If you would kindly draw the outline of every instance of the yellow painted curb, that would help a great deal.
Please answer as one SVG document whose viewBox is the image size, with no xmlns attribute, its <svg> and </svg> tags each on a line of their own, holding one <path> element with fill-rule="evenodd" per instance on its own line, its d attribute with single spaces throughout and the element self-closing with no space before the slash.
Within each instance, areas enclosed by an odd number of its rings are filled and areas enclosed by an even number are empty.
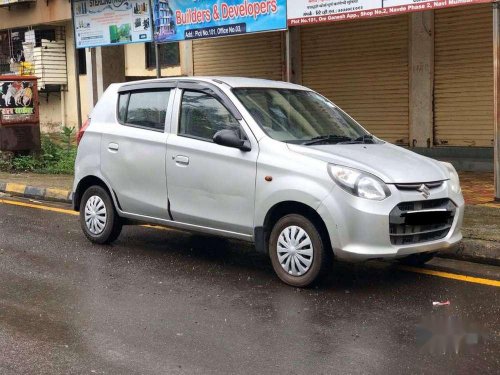
<svg viewBox="0 0 500 375">
<path fill-rule="evenodd" d="M 45 198 L 58 199 L 63 200 L 67 200 L 70 193 L 69 191 L 65 190 L 52 188 L 48 188 L 47 190 L 46 188 Z"/>
<path fill-rule="evenodd" d="M 6 186 L 6 192 L 11 193 L 24 194 L 26 187 L 26 185 L 13 183 L 7 183 Z"/>
</svg>

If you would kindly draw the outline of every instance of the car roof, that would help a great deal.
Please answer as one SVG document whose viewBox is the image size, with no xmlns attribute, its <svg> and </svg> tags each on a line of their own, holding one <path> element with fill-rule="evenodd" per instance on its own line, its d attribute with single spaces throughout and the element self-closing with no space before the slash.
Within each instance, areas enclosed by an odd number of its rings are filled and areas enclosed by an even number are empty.
<svg viewBox="0 0 500 375">
<path fill-rule="evenodd" d="M 182 77 L 160 78 L 135 81 L 124 83 L 120 86 L 140 84 L 168 82 L 176 81 L 191 82 L 206 82 L 214 84 L 218 86 L 229 86 L 233 88 L 276 88 L 302 90 L 309 90 L 308 88 L 298 85 L 286 82 L 263 79 L 240 77 L 210 76 L 198 76 L 194 77 Z"/>
</svg>

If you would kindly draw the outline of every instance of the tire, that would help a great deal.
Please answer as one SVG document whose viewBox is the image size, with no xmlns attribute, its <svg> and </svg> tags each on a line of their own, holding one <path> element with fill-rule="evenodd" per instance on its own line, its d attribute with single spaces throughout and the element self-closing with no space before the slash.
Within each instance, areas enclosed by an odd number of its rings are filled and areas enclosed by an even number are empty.
<svg viewBox="0 0 500 375">
<path fill-rule="evenodd" d="M 274 270 L 279 278 L 286 284 L 296 287 L 307 287 L 319 280 L 328 273 L 331 268 L 331 250 L 325 246 L 329 242 L 324 239 L 316 226 L 310 220 L 303 216 L 298 214 L 289 214 L 278 220 L 272 229 L 268 245 L 269 253 Z M 307 245 L 308 241 L 309 239 L 311 245 Z M 297 248 L 301 243 L 304 244 Z M 278 249 L 278 240 L 280 244 Z M 288 241 L 287 234 L 290 239 Z"/>
<path fill-rule="evenodd" d="M 121 219 L 117 214 L 111 198 L 106 190 L 100 186 L 95 185 L 88 188 L 83 195 L 80 207 L 80 225 L 86 237 L 92 242 L 98 244 L 108 244 L 116 240 L 121 233 L 122 225 Z M 86 215 L 89 222 L 86 221 Z M 104 212 L 102 207 L 104 207 Z"/>
<path fill-rule="evenodd" d="M 425 253 L 413 254 L 407 257 L 398 260 L 399 263 L 410 266 L 421 266 L 423 265 L 432 259 L 436 255 L 435 251 L 430 253 Z"/>
</svg>

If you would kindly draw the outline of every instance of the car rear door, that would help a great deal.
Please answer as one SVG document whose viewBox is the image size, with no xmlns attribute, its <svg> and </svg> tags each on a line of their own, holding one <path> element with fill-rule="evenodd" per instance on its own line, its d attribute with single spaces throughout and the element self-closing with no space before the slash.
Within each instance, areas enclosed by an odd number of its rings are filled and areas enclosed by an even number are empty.
<svg viewBox="0 0 500 375">
<path fill-rule="evenodd" d="M 101 144 L 101 164 L 102 174 L 110 184 L 117 198 L 121 211 L 143 216 L 165 219 L 169 219 L 168 210 L 167 183 L 165 162 L 167 137 L 169 130 L 176 82 L 127 85 L 119 90 L 118 104 L 116 110 L 116 123 L 103 129 Z"/>
<path fill-rule="evenodd" d="M 201 85 L 179 83 L 174 110 L 172 132 L 167 141 L 167 181 L 171 212 L 175 221 L 248 235 L 253 235 L 256 165 L 258 153 L 258 144 L 239 114 L 240 120 L 235 117 L 235 108 L 227 109 L 232 105 L 226 97 L 222 98 L 223 93 L 215 92 Z M 214 143 L 212 139 L 215 132 L 226 128 L 238 129 L 250 139 L 252 149 L 246 152 L 239 149 L 222 146 Z"/>
</svg>

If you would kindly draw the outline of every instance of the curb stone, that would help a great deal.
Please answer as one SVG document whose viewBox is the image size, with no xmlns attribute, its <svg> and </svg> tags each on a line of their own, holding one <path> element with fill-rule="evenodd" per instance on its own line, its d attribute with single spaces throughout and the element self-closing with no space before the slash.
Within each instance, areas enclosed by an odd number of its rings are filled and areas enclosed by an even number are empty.
<svg viewBox="0 0 500 375">
<path fill-rule="evenodd" d="M 73 194 L 71 191 L 67 190 L 51 188 L 43 188 L 37 187 L 21 184 L 4 182 L 0 182 L 0 192 L 16 196 L 57 202 L 68 203 L 72 203 Z"/>
<path fill-rule="evenodd" d="M 438 253 L 438 256 L 442 258 L 447 258 L 466 261 L 491 265 L 500 266 L 500 242 L 496 241 L 489 241 L 477 239 L 464 238 L 455 249 L 442 251 Z"/>
</svg>

